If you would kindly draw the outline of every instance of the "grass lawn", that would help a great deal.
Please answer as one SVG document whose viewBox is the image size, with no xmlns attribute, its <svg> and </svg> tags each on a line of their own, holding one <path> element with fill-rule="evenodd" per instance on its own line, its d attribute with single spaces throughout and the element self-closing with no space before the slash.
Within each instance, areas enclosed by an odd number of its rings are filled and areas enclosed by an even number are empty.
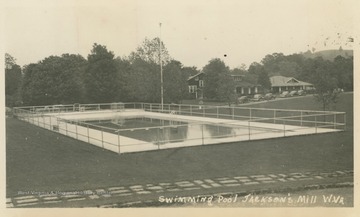
<svg viewBox="0 0 360 217">
<path fill-rule="evenodd" d="M 53 132 L 32 125 L 12 118 L 6 119 L 6 174 L 7 196 L 16 196 L 17 191 L 55 191 L 82 190 L 108 186 L 154 183 L 242 175 L 300 172 L 322 172 L 349 169 L 353 169 L 353 94 L 343 94 L 340 99 L 336 111 L 347 111 L 347 131 L 335 133 L 304 136 L 288 137 L 276 139 L 232 143 L 219 145 L 203 146 L 119 155 Z M 311 103 L 312 97 L 305 97 L 295 99 L 281 100 L 252 106 L 274 108 L 315 109 L 316 105 Z M 321 109 L 319 105 L 317 110 Z"/>
<path fill-rule="evenodd" d="M 284 100 L 280 100 L 272 101 L 251 105 L 245 107 L 261 108 L 284 109 L 289 109 L 312 110 L 317 110 L 322 111 L 322 107 L 320 103 L 316 101 L 312 94 L 304 97 L 291 98 Z M 353 128 L 353 93 L 344 93 L 340 95 L 337 103 L 331 106 L 329 110 L 333 111 L 346 112 L 347 125 L 347 129 L 352 132 Z"/>
</svg>

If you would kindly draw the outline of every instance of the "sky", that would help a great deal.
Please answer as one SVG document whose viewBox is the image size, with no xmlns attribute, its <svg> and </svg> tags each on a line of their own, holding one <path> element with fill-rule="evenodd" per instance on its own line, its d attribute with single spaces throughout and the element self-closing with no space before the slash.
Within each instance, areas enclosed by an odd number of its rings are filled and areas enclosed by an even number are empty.
<svg viewBox="0 0 360 217">
<path fill-rule="evenodd" d="M 60 55 L 64 53 L 80 54 L 86 58 L 95 43 L 104 45 L 116 55 L 122 57 L 127 56 L 139 46 L 146 37 L 150 39 L 161 36 L 171 57 L 179 61 L 185 66 L 196 66 L 199 70 L 203 67 L 213 58 L 220 58 L 231 68 L 239 67 L 244 63 L 247 67 L 253 62 L 260 62 L 265 55 L 275 53 L 282 53 L 286 55 L 311 50 L 317 51 L 331 49 L 353 49 L 353 43 L 348 42 L 348 37 L 354 37 L 354 23 L 353 16 L 356 10 L 354 5 L 359 5 L 356 0 L 198 0 L 137 0 L 65 1 L 39 0 L 25 1 L 21 0 L 13 1 L 6 1 L 4 13 L 5 23 L 4 27 L 5 51 L 15 57 L 19 65 L 23 66 L 30 63 L 35 63 L 51 55 Z"/>
</svg>

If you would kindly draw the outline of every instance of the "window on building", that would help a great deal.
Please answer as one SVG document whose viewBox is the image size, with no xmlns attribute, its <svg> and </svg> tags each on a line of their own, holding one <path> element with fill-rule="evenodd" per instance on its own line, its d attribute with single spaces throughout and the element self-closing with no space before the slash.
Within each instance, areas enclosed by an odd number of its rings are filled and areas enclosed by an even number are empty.
<svg viewBox="0 0 360 217">
<path fill-rule="evenodd" d="M 199 80 L 199 87 L 204 87 L 204 81 L 203 80 Z"/>
<path fill-rule="evenodd" d="M 242 81 L 242 76 L 233 76 L 233 80 L 236 81 Z"/>
<path fill-rule="evenodd" d="M 190 86 L 189 87 L 189 93 L 195 93 L 197 89 L 197 86 L 196 85 L 192 85 Z"/>
</svg>

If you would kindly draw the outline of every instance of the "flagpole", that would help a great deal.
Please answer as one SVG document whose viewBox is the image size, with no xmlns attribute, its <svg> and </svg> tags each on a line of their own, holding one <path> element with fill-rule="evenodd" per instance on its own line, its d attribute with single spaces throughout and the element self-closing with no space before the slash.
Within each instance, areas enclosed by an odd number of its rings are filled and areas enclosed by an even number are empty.
<svg viewBox="0 0 360 217">
<path fill-rule="evenodd" d="M 159 43 L 160 59 L 160 66 L 161 82 L 161 111 L 163 111 L 163 77 L 162 62 L 162 56 L 161 41 L 161 23 L 159 23 L 160 27 L 160 32 Z"/>
</svg>

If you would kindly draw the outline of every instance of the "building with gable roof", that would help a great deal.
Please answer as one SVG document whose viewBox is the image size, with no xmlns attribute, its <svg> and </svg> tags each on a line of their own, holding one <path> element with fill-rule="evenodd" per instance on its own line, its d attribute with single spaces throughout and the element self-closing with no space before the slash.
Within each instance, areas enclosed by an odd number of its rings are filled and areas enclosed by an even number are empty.
<svg viewBox="0 0 360 217">
<path fill-rule="evenodd" d="M 239 96 L 242 95 L 252 95 L 257 93 L 261 93 L 263 91 L 261 85 L 253 84 L 244 80 L 244 75 L 238 74 L 230 74 L 233 79 L 235 83 L 235 90 L 234 90 Z M 189 77 L 187 81 L 189 89 L 189 93 L 193 99 L 201 99 L 203 98 L 204 76 L 204 72 L 201 72 Z"/>
<path fill-rule="evenodd" d="M 280 93 L 284 91 L 299 90 L 310 90 L 314 89 L 314 88 L 313 84 L 301 81 L 293 77 L 277 76 L 272 76 L 271 78 L 270 76 L 271 88 L 271 92 L 276 93 Z"/>
</svg>

